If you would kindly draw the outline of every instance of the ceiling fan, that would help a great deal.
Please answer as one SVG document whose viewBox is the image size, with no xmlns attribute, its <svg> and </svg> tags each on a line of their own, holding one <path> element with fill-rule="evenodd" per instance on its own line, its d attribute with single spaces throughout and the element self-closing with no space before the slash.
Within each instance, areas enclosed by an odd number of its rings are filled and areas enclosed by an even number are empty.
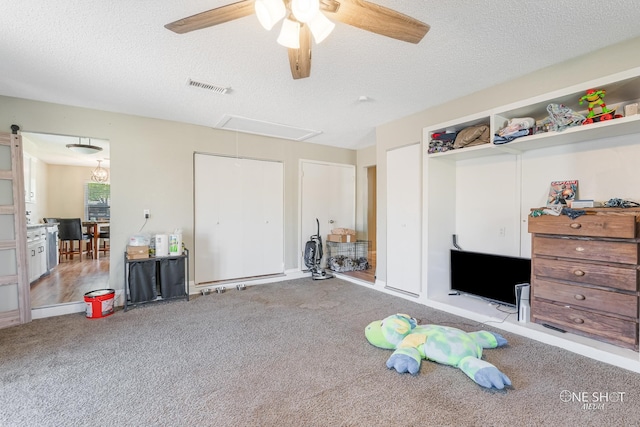
<svg viewBox="0 0 640 427">
<path fill-rule="evenodd" d="M 278 21 L 283 20 L 282 28 L 277 42 L 287 47 L 292 77 L 296 79 L 309 77 L 311 66 L 311 35 L 318 44 L 332 31 L 335 25 L 330 19 L 337 21 L 371 32 L 399 40 L 416 44 L 420 42 L 431 26 L 391 9 L 362 0 L 243 0 L 193 15 L 165 25 L 166 28 L 178 34 L 182 34 L 224 23 L 256 13 L 260 22 L 269 31 Z"/>
</svg>

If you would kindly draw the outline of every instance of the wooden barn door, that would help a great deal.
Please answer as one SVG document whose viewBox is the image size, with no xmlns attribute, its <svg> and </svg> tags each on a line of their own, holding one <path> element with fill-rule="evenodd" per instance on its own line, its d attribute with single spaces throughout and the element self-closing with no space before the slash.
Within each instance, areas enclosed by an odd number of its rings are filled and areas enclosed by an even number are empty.
<svg viewBox="0 0 640 427">
<path fill-rule="evenodd" d="M 20 136 L 16 134 L 0 133 L 0 328 L 3 328 L 31 321 L 31 315 L 26 248 L 26 217 L 25 213 L 22 145 Z"/>
</svg>

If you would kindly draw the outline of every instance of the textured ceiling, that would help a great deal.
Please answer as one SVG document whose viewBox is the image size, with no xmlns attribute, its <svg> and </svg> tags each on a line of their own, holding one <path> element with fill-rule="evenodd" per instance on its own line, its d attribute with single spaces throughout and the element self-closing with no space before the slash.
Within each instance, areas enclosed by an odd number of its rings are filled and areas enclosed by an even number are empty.
<svg viewBox="0 0 640 427">
<path fill-rule="evenodd" d="M 640 35 L 640 8 L 636 0 L 580 1 L 539 0 L 534 2 L 486 0 L 470 1 L 439 1 L 379 0 L 374 2 L 429 23 L 431 30 L 417 46 L 337 23 L 334 32 L 320 45 L 313 44 L 311 78 L 292 80 L 286 49 L 276 43 L 279 26 L 267 33 L 254 15 L 206 29 L 180 35 L 163 28 L 169 22 L 230 3 L 234 0 L 148 1 L 58 0 L 54 1 L 2 0 L 0 7 L 0 94 L 11 96 L 215 127 L 226 114 L 323 132 L 307 142 L 357 149 L 376 144 L 374 127 L 564 60 Z M 186 85 L 189 79 L 231 88 L 225 95 Z"/>
</svg>

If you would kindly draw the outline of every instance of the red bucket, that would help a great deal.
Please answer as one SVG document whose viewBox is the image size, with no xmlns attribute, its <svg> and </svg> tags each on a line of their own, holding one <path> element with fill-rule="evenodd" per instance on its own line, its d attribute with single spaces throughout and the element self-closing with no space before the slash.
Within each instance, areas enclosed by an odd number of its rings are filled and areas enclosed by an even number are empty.
<svg viewBox="0 0 640 427">
<path fill-rule="evenodd" d="M 102 318 L 113 314 L 114 310 L 115 289 L 101 289 L 88 292 L 84 294 L 84 300 L 86 304 L 86 318 Z"/>
</svg>

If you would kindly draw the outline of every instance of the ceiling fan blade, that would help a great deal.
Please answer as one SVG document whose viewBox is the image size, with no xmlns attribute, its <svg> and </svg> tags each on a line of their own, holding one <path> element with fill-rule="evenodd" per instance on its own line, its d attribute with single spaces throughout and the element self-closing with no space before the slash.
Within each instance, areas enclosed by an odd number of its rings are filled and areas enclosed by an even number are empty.
<svg viewBox="0 0 640 427">
<path fill-rule="evenodd" d="M 394 10 L 362 0 L 340 0 L 340 5 L 336 12 L 332 14 L 331 10 L 324 9 L 327 17 L 355 27 L 392 38 L 416 44 L 419 43 L 430 29 L 429 25 Z"/>
<path fill-rule="evenodd" d="M 300 45 L 300 49 L 288 49 L 288 54 L 292 76 L 296 79 L 306 78 L 310 76 L 311 64 L 311 34 L 308 26 L 303 24 L 300 28 L 299 41 Z"/>
<path fill-rule="evenodd" d="M 244 17 L 254 13 L 254 0 L 245 0 L 213 9 L 185 18 L 176 21 L 165 25 L 166 28 L 179 34 L 183 34 L 192 31 L 210 27 Z"/>
</svg>

